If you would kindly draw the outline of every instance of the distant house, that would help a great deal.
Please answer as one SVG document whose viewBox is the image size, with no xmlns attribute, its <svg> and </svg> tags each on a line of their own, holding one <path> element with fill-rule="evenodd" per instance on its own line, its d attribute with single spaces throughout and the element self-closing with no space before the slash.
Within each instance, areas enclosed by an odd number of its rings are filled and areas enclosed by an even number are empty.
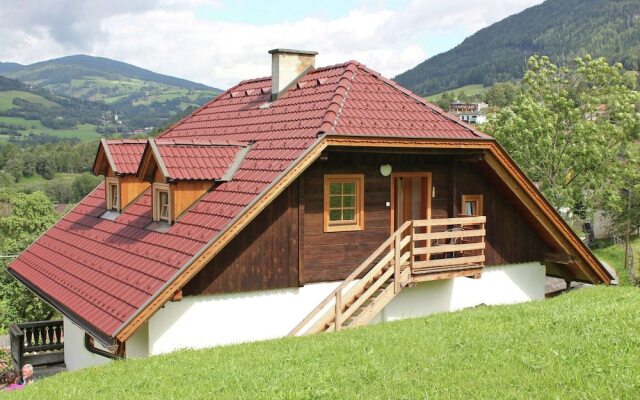
<svg viewBox="0 0 640 400">
<path fill-rule="evenodd" d="M 453 117 L 356 61 L 315 69 L 315 52 L 272 49 L 272 77 L 244 80 L 152 140 L 102 140 L 92 169 L 106 180 L 9 265 L 10 273 L 64 315 L 65 362 L 71 370 L 121 357 L 134 358 L 173 351 L 341 329 L 484 304 L 506 304 L 544 298 L 545 275 L 572 281 L 609 284 L 612 277 L 495 140 Z"/>
<path fill-rule="evenodd" d="M 458 101 L 451 104 L 449 111 L 453 114 L 457 116 L 463 121 L 470 124 L 481 124 L 487 122 L 486 112 L 489 105 L 483 102 L 460 102 Z"/>
</svg>

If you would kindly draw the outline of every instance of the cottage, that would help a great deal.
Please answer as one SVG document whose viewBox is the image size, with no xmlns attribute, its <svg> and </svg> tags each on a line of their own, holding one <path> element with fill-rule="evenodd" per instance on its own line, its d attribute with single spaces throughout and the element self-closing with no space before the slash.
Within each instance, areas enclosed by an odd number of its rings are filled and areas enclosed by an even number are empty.
<svg viewBox="0 0 640 400">
<path fill-rule="evenodd" d="M 272 49 L 272 77 L 242 81 L 152 140 L 102 140 L 93 169 L 106 180 L 9 265 L 9 272 L 64 315 L 66 367 L 75 369 L 120 357 L 133 358 L 169 352 L 181 348 L 194 348 L 339 329 L 484 304 L 504 304 L 544 298 L 544 276 L 591 283 L 610 283 L 612 278 L 496 141 L 356 61 L 315 69 L 315 52 Z"/>
</svg>

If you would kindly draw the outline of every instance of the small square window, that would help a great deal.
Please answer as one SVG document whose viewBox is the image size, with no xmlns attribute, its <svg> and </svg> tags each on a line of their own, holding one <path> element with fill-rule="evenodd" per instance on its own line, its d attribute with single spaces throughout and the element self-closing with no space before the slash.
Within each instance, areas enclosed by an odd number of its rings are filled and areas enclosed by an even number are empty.
<svg viewBox="0 0 640 400">
<path fill-rule="evenodd" d="M 480 194 L 476 195 L 462 195 L 462 208 L 461 213 L 466 216 L 479 216 L 483 215 L 483 196 Z"/>
<path fill-rule="evenodd" d="M 339 175 L 325 175 L 324 182 L 324 231 L 329 232 L 359 230 L 364 229 L 364 175 Z"/>
</svg>

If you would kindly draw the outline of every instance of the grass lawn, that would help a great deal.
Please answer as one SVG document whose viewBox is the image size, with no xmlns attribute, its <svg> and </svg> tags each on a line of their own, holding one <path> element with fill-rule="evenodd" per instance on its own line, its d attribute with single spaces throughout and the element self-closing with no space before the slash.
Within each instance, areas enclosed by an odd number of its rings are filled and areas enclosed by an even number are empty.
<svg viewBox="0 0 640 400">
<path fill-rule="evenodd" d="M 615 269 L 619 277 L 620 285 L 628 286 L 630 283 L 628 273 L 624 268 L 624 248 L 607 241 L 599 241 L 599 247 L 593 250 L 594 254 Z M 640 269 L 638 269 L 640 262 L 640 238 L 636 237 L 631 239 L 631 246 L 635 249 L 634 261 L 637 271 L 636 275 L 640 276 Z"/>
<path fill-rule="evenodd" d="M 29 399 L 143 399 L 221 399 L 234 398 L 257 399 L 373 399 L 550 399 L 589 399 L 636 398 L 640 392 L 640 291 L 630 287 L 596 287 L 574 291 L 550 300 L 510 306 L 482 307 L 457 312 L 302 338 L 291 338 L 195 351 L 183 351 L 141 360 L 127 360 L 40 380 L 30 387 L 2 398 Z"/>
</svg>

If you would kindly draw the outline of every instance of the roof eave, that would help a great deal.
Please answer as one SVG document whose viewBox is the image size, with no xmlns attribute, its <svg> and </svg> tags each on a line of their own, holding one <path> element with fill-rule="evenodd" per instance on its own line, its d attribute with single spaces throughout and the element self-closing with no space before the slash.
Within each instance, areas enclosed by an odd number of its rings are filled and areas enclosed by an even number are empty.
<svg viewBox="0 0 640 400">
<path fill-rule="evenodd" d="M 96 339 L 102 344 L 107 347 L 117 344 L 117 340 L 116 338 L 105 333 L 72 311 L 61 303 L 57 301 L 38 288 L 32 285 L 31 282 L 25 279 L 13 269 L 8 268 L 7 271 L 16 279 L 24 285 L 33 293 L 40 298 L 46 303 L 56 309 L 66 317 Z"/>
</svg>

